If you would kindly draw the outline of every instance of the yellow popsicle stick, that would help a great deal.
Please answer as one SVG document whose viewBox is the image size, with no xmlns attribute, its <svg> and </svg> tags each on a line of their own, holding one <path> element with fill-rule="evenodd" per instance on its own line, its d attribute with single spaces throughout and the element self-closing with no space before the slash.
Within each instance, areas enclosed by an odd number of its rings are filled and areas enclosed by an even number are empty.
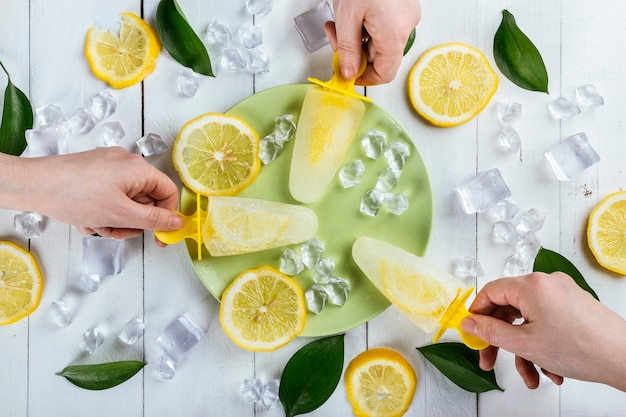
<svg viewBox="0 0 626 417">
<path fill-rule="evenodd" d="M 203 241 L 202 236 L 202 225 L 207 215 L 207 211 L 202 209 L 200 195 L 196 194 L 196 211 L 190 215 L 186 215 L 179 213 L 184 219 L 184 227 L 175 231 L 155 231 L 155 236 L 164 243 L 169 244 L 173 244 L 178 243 L 184 239 L 189 238 L 195 240 L 198 246 L 198 260 L 202 260 L 202 245 Z"/>
<path fill-rule="evenodd" d="M 489 344 L 476 336 L 467 333 L 461 330 L 460 324 L 464 318 L 471 315 L 465 306 L 465 302 L 474 289 L 474 287 L 471 287 L 466 290 L 451 303 L 440 321 L 440 327 L 433 338 L 433 343 L 436 343 L 445 331 L 450 328 L 457 330 L 459 332 L 462 342 L 471 349 L 478 350 L 482 350 L 489 346 Z"/>
<path fill-rule="evenodd" d="M 346 80 L 342 78 L 340 74 L 339 57 L 338 53 L 334 52 L 332 63 L 333 67 L 333 75 L 331 79 L 327 81 L 323 81 L 309 76 L 308 80 L 313 83 L 328 89 L 338 92 L 366 101 L 371 102 L 371 98 L 358 94 L 354 89 L 355 80 L 364 72 L 367 66 L 367 58 L 363 52 L 359 69 L 355 78 L 351 80 Z"/>
</svg>

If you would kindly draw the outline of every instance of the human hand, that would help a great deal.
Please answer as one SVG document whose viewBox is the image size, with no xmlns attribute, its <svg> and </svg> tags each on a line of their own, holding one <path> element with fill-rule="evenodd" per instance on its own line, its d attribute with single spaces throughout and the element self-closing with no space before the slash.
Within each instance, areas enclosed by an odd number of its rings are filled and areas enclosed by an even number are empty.
<svg viewBox="0 0 626 417">
<path fill-rule="evenodd" d="M 179 230 L 183 225 L 183 219 L 173 211 L 177 208 L 178 198 L 178 189 L 169 177 L 151 165 L 140 155 L 130 153 L 120 147 L 107 147 L 79 153 L 39 158 L 23 159 L 33 165 L 27 169 L 35 178 L 27 183 L 30 188 L 29 192 L 37 198 L 28 209 L 76 226 L 83 233 L 96 233 L 104 237 L 122 239 L 139 235 L 144 229 L 161 230 Z M 157 240 L 160 247 L 165 245 Z"/>
<path fill-rule="evenodd" d="M 626 352 L 626 321 L 603 305 L 582 289 L 566 274 L 556 272 L 551 274 L 535 273 L 519 277 L 498 279 L 484 286 L 471 305 L 470 312 L 477 314 L 464 319 L 461 329 L 488 342 L 492 346 L 480 351 L 480 367 L 485 370 L 493 369 L 499 347 L 515 354 L 516 367 L 528 388 L 536 388 L 539 384 L 539 375 L 534 365 L 541 367 L 543 372 L 556 384 L 561 384 L 564 377 L 605 383 L 626 391 L 626 366 L 623 359 Z M 521 325 L 512 324 L 515 319 L 524 319 Z"/>
<path fill-rule="evenodd" d="M 367 31 L 369 39 L 365 46 L 368 63 L 365 72 L 356 80 L 356 84 L 363 85 L 372 85 L 385 83 L 393 80 L 400 65 L 406 43 L 411 32 L 419 22 L 421 15 L 421 8 L 418 0 L 391 0 L 387 1 L 373 0 L 334 0 L 333 4 L 334 8 L 335 22 L 327 22 L 324 26 L 333 49 L 338 51 L 342 78 L 352 80 L 356 75 L 361 62 L 363 46 L 363 30 Z"/>
</svg>

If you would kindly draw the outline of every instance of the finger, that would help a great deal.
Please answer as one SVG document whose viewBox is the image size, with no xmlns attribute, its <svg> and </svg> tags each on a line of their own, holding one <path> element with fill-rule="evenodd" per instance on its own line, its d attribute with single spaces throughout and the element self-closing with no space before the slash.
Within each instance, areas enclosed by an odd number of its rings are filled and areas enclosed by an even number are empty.
<svg viewBox="0 0 626 417">
<path fill-rule="evenodd" d="M 324 23 L 324 29 L 329 40 L 329 42 L 333 51 L 337 51 L 337 44 L 336 33 L 335 24 L 333 21 L 329 21 Z"/>
<path fill-rule="evenodd" d="M 376 85 L 390 82 L 394 79 L 398 69 L 400 67 L 402 54 L 400 53 L 382 53 L 376 50 L 374 44 L 374 40 L 368 42 L 373 45 L 367 47 L 374 51 L 373 53 L 372 63 L 367 69 L 357 82 L 361 85 Z M 372 54 L 372 52 L 368 52 L 368 54 Z"/>
<path fill-rule="evenodd" d="M 479 351 L 479 365 L 482 370 L 487 371 L 492 370 L 495 366 L 496 361 L 498 352 L 499 352 L 499 348 L 495 346 L 490 346 L 486 348 Z"/>
<path fill-rule="evenodd" d="M 336 45 L 339 56 L 341 75 L 344 79 L 351 80 L 355 78 L 361 63 L 362 53 L 363 12 L 349 9 L 354 2 L 343 2 L 335 5 L 335 23 Z"/>
<path fill-rule="evenodd" d="M 532 362 L 528 361 L 522 357 L 516 356 L 515 361 L 516 368 L 518 372 L 524 381 L 526 385 L 529 389 L 536 389 L 539 385 L 539 374 L 536 368 Z"/>
<path fill-rule="evenodd" d="M 518 277 L 516 278 L 504 278 L 492 281 L 485 285 L 477 295 L 470 306 L 470 311 L 477 314 L 490 315 L 501 306 L 512 306 L 518 310 L 521 310 L 520 305 L 520 294 L 526 291 L 526 284 Z"/>
<path fill-rule="evenodd" d="M 178 230 L 183 227 L 184 223 L 183 218 L 179 214 L 172 210 L 156 206 L 141 204 L 133 201 L 126 209 L 125 213 L 127 224 L 134 226 L 135 229 L 156 230 L 169 231 Z"/>
<path fill-rule="evenodd" d="M 553 383 L 557 385 L 561 385 L 565 379 L 561 376 L 553 373 L 542 368 L 541 370 L 543 374 L 547 376 Z"/>
<path fill-rule="evenodd" d="M 474 314 L 467 317 L 461 322 L 461 328 L 468 333 L 477 336 L 491 345 L 499 347 L 514 353 L 527 352 L 532 348 L 533 340 L 529 336 L 525 326 L 514 325 L 508 322 L 490 316 Z"/>
<path fill-rule="evenodd" d="M 121 228 L 113 228 L 110 233 L 110 237 L 117 240 L 121 240 L 138 236 L 142 234 L 143 230 L 139 229 Z"/>
<path fill-rule="evenodd" d="M 76 228 L 81 234 L 90 235 L 95 233 L 95 232 L 92 228 L 86 227 L 76 226 Z"/>
</svg>

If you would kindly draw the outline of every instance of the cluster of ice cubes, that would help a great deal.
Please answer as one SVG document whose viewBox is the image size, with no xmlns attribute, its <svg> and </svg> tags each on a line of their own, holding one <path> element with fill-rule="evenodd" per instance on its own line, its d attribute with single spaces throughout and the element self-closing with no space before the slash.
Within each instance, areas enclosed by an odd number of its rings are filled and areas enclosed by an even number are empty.
<svg viewBox="0 0 626 417">
<path fill-rule="evenodd" d="M 391 192 L 397 184 L 410 152 L 407 145 L 397 141 L 393 141 L 387 146 L 387 139 L 384 133 L 371 128 L 361 139 L 361 144 L 368 159 L 377 160 L 384 155 L 387 161 L 387 166 L 379 175 L 374 188 L 368 190 L 362 195 L 359 209 L 361 213 L 373 217 L 377 215 L 382 206 L 393 214 L 400 215 L 408 209 L 409 203 L 408 199 L 404 194 Z M 343 166 L 338 173 L 338 177 L 343 187 L 348 188 L 360 185 L 366 168 L 362 160 L 358 159 Z"/>
<path fill-rule="evenodd" d="M 308 309 L 315 314 L 319 314 L 324 309 L 328 302 L 338 306 L 343 306 L 347 300 L 350 290 L 350 286 L 346 279 L 335 276 L 335 263 L 332 258 L 324 256 L 325 248 L 317 239 L 313 238 L 304 243 L 301 247 L 301 255 L 297 254 L 293 249 L 288 248 L 283 251 L 280 258 L 280 271 L 289 276 L 295 276 L 307 269 L 311 270 L 313 277 L 314 284 L 305 291 L 305 297 Z"/>
<path fill-rule="evenodd" d="M 567 119 L 581 113 L 582 109 L 596 107 L 604 105 L 604 99 L 598 92 L 595 86 L 590 84 L 586 84 L 576 88 L 574 92 L 574 99 L 572 100 L 565 97 L 559 97 L 548 105 L 548 109 L 553 117 L 559 119 Z"/>
<path fill-rule="evenodd" d="M 282 154 L 285 143 L 289 141 L 295 136 L 296 126 L 293 120 L 293 115 L 285 114 L 275 117 L 275 126 L 273 132 L 261 139 L 260 144 L 259 156 L 262 162 L 266 165 L 272 162 Z"/>
<path fill-rule="evenodd" d="M 81 336 L 80 347 L 89 354 L 92 354 L 106 342 L 106 325 L 102 325 L 100 326 L 92 327 L 84 331 Z M 127 322 L 119 333 L 118 338 L 121 343 L 128 346 L 135 344 L 143 335 L 145 326 L 142 320 L 136 317 Z"/>
<path fill-rule="evenodd" d="M 521 104 L 514 101 L 509 98 L 504 98 L 497 103 L 497 111 L 499 120 L 504 124 L 498 135 L 498 141 L 501 146 L 511 153 L 516 153 L 520 151 L 521 147 L 521 140 L 519 134 L 512 124 L 521 118 Z"/>
<path fill-rule="evenodd" d="M 213 20 L 208 25 L 206 31 L 207 43 L 217 49 L 221 56 L 220 60 L 222 68 L 235 72 L 246 71 L 251 74 L 258 75 L 270 72 L 270 62 L 269 55 L 260 49 L 263 42 L 263 32 L 261 28 L 247 21 L 238 27 L 234 36 L 226 25 L 218 20 Z M 264 15 L 270 12 L 272 8 L 272 0 L 247 0 L 246 9 L 252 15 Z"/>
<path fill-rule="evenodd" d="M 279 402 L 279 381 L 275 379 L 269 381 L 265 384 L 261 379 L 255 378 L 244 380 L 240 390 L 248 402 L 259 403 L 267 410 L 272 408 Z"/>
</svg>

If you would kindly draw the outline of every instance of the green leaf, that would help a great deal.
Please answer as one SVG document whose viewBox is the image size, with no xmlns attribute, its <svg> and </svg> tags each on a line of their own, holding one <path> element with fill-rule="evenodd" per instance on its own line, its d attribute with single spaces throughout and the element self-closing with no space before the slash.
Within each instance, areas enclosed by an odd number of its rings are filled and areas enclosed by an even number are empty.
<svg viewBox="0 0 626 417">
<path fill-rule="evenodd" d="M 209 76 L 214 76 L 210 59 L 206 48 L 200 39 L 191 27 L 179 6 L 175 0 L 161 0 L 156 11 L 156 29 L 163 46 L 176 61 L 197 73 Z"/>
<path fill-rule="evenodd" d="M 423 356 L 450 380 L 464 390 L 476 393 L 486 392 L 492 390 L 497 390 L 504 391 L 497 383 L 494 371 L 483 371 L 479 366 L 479 352 L 469 348 L 462 343 L 450 342 L 430 345 L 417 348 Z"/>
<path fill-rule="evenodd" d="M 110 388 L 118 385 L 128 380 L 138 372 L 145 366 L 145 362 L 135 361 L 119 361 L 99 364 L 85 365 L 76 365 L 68 366 L 56 374 L 65 377 L 68 381 L 77 386 L 85 389 L 94 390 L 101 390 Z"/>
<path fill-rule="evenodd" d="M 25 94 L 12 83 L 8 72 L 0 61 L 0 65 L 8 77 L 8 83 L 5 90 L 2 119 L 0 126 L 0 152 L 19 156 L 23 152 L 27 145 L 25 138 L 25 131 L 33 127 L 33 113 L 31 105 Z"/>
<path fill-rule="evenodd" d="M 294 354 L 284 368 L 281 378 L 279 390 L 279 397 L 287 417 L 308 413 L 320 407 L 334 392 L 342 374 L 344 359 L 344 335 L 336 335 L 317 340 L 306 345 Z"/>
<path fill-rule="evenodd" d="M 413 45 L 415 40 L 416 34 L 416 30 L 417 29 L 413 28 L 410 34 L 406 44 L 403 52 L 403 56 L 406 55 Z"/>
<path fill-rule="evenodd" d="M 594 298 L 599 299 L 595 291 L 591 288 L 577 268 L 565 257 L 554 251 L 541 247 L 534 261 L 533 270 L 537 272 L 552 273 L 558 271 L 565 273 L 571 276 L 580 287 L 591 294 Z"/>
<path fill-rule="evenodd" d="M 517 25 L 514 16 L 506 10 L 503 10 L 503 18 L 501 23 L 495 34 L 493 48 L 494 58 L 497 65 L 500 70 L 507 78 L 520 87 L 532 91 L 538 91 L 548 93 L 548 76 L 544 62 L 539 52 L 533 43 L 520 29 Z"/>
</svg>

